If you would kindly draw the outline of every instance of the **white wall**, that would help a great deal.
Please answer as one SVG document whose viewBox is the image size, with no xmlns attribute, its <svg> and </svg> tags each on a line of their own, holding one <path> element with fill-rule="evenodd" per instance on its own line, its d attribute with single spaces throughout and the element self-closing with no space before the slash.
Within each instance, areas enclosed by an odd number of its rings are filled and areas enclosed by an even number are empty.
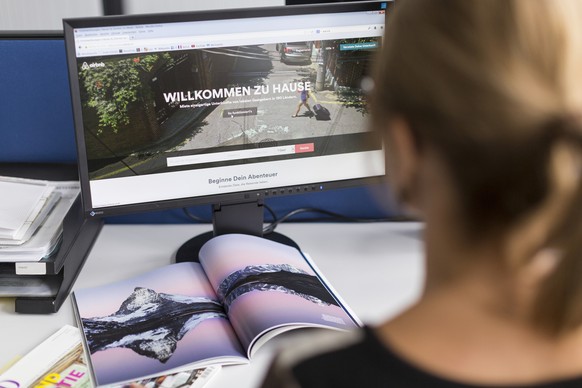
<svg viewBox="0 0 582 388">
<path fill-rule="evenodd" d="M 102 4 L 101 0 L 0 0 L 0 31 L 13 30 L 62 30 L 62 19 L 72 17 L 98 16 L 102 14 Z"/>
<path fill-rule="evenodd" d="M 13 30 L 62 30 L 62 18 L 94 16 L 103 15 L 102 0 L 0 0 L 0 31 Z M 174 12 L 196 10 L 221 9 L 247 7 L 276 6 L 285 4 L 285 0 L 146 0 L 124 0 L 125 12 L 129 14 L 161 12 Z"/>
<path fill-rule="evenodd" d="M 281 5 L 285 5 L 285 0 L 165 0 L 124 0 L 125 12 L 129 14 L 138 13 L 164 12 L 185 11 L 198 10 L 221 9 L 249 7 L 276 6 Z"/>
</svg>

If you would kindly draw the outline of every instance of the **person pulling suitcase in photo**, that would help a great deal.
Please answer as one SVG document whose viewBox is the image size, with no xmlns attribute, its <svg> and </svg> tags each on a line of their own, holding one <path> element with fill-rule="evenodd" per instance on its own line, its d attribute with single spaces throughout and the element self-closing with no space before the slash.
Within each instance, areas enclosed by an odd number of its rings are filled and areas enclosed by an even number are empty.
<svg viewBox="0 0 582 388">
<path fill-rule="evenodd" d="M 308 101 L 309 97 L 309 90 L 305 89 L 300 92 L 300 101 L 298 105 L 295 114 L 291 116 L 294 117 L 298 117 L 298 115 L 300 111 L 302 106 L 305 106 L 308 110 L 309 113 L 307 114 L 310 119 L 314 114 L 314 113 L 309 105 Z"/>
</svg>

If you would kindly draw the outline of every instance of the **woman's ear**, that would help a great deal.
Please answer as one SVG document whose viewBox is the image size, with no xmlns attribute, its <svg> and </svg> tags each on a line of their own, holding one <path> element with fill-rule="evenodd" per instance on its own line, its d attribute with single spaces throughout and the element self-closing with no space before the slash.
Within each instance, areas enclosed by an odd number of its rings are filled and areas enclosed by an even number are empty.
<svg viewBox="0 0 582 388">
<path fill-rule="evenodd" d="M 421 155 L 410 126 L 406 120 L 402 118 L 394 118 L 388 123 L 388 127 L 386 141 L 387 163 L 387 174 L 389 178 L 389 182 L 397 199 L 401 205 L 413 208 L 411 210 L 415 210 L 417 204 L 415 198 L 418 193 L 415 194 L 421 160 Z"/>
</svg>

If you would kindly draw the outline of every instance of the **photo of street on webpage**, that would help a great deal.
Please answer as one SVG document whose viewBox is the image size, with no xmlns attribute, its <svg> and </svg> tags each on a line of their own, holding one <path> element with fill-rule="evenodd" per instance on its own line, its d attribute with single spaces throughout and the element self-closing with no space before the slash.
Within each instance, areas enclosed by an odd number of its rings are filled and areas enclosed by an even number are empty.
<svg viewBox="0 0 582 388">
<path fill-rule="evenodd" d="M 381 37 L 312 41 L 210 48 L 181 47 L 165 52 L 149 52 L 146 46 L 137 53 L 78 58 L 78 64 L 85 140 L 90 180 L 98 180 L 255 163 L 355 153 L 381 149 L 381 142 L 368 128 L 365 96 L 361 89 L 361 81 L 370 74 L 372 54 L 381 46 Z"/>
</svg>

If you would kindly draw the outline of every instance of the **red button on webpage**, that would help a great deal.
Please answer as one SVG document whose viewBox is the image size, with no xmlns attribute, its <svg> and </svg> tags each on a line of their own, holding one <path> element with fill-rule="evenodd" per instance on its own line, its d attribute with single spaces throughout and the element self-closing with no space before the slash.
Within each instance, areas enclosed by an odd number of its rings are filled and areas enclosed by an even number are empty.
<svg viewBox="0 0 582 388">
<path fill-rule="evenodd" d="M 300 153 L 313 152 L 314 150 L 314 143 L 308 143 L 304 144 L 301 144 L 295 145 L 295 153 Z"/>
</svg>

